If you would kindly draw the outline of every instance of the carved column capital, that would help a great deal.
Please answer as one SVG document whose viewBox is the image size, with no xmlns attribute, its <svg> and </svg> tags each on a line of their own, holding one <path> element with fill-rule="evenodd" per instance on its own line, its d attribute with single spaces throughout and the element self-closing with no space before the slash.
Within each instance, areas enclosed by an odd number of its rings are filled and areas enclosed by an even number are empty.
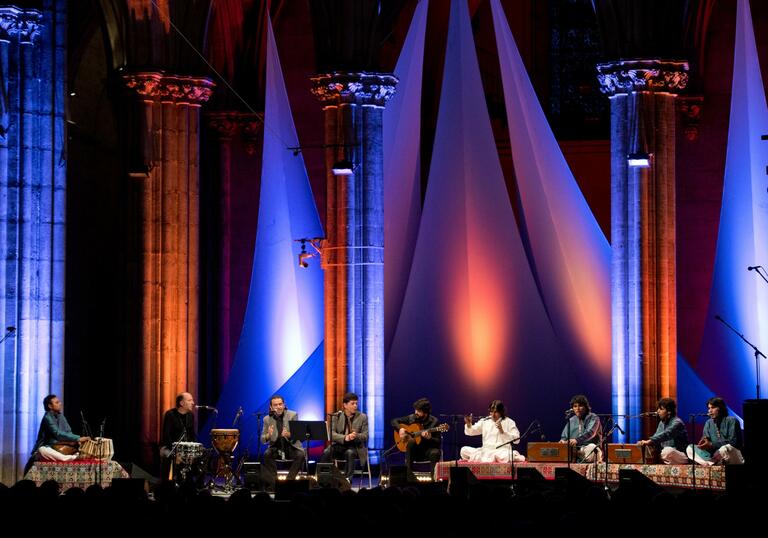
<svg viewBox="0 0 768 538">
<path fill-rule="evenodd" d="M 154 101 L 167 102 L 179 105 L 184 104 L 197 107 L 208 101 L 216 84 L 209 79 L 202 77 L 183 76 L 171 75 L 160 72 L 137 72 L 123 75 L 127 87 L 135 90 L 144 100 L 149 102 Z"/>
<path fill-rule="evenodd" d="M 323 104 L 330 105 L 345 103 L 382 106 L 394 95 L 396 86 L 399 81 L 393 74 L 371 73 L 335 73 L 321 74 L 310 78 L 313 84 L 312 92 Z"/>
<path fill-rule="evenodd" d="M 10 42 L 13 37 L 17 37 L 20 43 L 25 44 L 30 44 L 34 43 L 35 38 L 40 34 L 42 14 L 39 10 L 31 9 L 22 9 L 12 6 L 0 7 L 0 41 Z"/>
<path fill-rule="evenodd" d="M 247 155 L 252 155 L 259 149 L 262 140 L 261 137 L 263 122 L 263 113 L 246 113 L 234 111 L 219 111 L 206 114 L 208 124 L 217 134 L 221 140 L 231 140 L 239 133 L 243 141 Z"/>
<path fill-rule="evenodd" d="M 235 137 L 239 130 L 239 124 L 237 120 L 238 113 L 229 111 L 221 111 L 219 112 L 210 112 L 205 114 L 208 125 L 217 135 L 222 140 L 230 140 Z"/>
<path fill-rule="evenodd" d="M 264 120 L 263 114 L 255 113 L 244 113 L 239 115 L 238 121 L 240 125 L 241 133 L 247 155 L 253 155 L 258 152 L 262 144 L 262 139 Z"/>
<path fill-rule="evenodd" d="M 687 61 L 681 61 L 650 59 L 637 59 L 635 60 L 626 60 L 597 64 L 598 79 L 602 93 L 609 95 L 646 91 L 674 93 L 678 93 L 686 88 L 689 77 L 689 66 Z"/>
<path fill-rule="evenodd" d="M 705 98 L 701 95 L 688 95 L 677 98 L 677 109 L 681 115 L 682 125 L 684 129 L 685 138 L 690 141 L 694 141 L 698 139 L 702 112 Z"/>
</svg>

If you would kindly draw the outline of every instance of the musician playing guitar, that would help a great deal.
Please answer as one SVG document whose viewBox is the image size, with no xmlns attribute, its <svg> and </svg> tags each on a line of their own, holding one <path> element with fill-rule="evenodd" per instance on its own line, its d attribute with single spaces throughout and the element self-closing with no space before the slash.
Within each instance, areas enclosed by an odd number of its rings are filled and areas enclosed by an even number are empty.
<svg viewBox="0 0 768 538">
<path fill-rule="evenodd" d="M 406 416 L 396 418 L 391 421 L 391 426 L 397 430 L 396 438 L 405 443 L 406 461 L 408 475 L 412 477 L 412 461 L 430 461 L 432 472 L 437 463 L 441 458 L 441 431 L 447 430 L 447 426 L 438 424 L 437 418 L 431 415 L 431 402 L 425 398 L 421 398 L 413 403 L 414 413 Z"/>
</svg>

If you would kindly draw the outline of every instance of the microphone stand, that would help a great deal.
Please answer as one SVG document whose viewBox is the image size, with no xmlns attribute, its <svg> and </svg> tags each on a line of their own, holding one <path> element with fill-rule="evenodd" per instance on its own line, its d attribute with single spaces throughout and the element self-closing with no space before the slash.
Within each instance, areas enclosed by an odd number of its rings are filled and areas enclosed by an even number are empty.
<svg viewBox="0 0 768 538">
<path fill-rule="evenodd" d="M 101 447 L 103 440 L 106 419 L 106 415 L 100 424 L 98 442 L 96 443 L 98 447 L 98 455 L 102 455 L 101 451 Z M 103 458 L 96 457 L 99 461 L 97 465 L 97 477 L 98 483 L 100 486 L 103 478 L 103 471 L 102 467 L 105 463 Z"/>
<path fill-rule="evenodd" d="M 454 449 L 454 467 L 458 467 L 459 455 L 459 451 L 457 439 L 457 431 L 456 424 L 459 419 L 463 420 L 464 415 L 456 414 L 441 414 L 440 417 L 444 417 L 448 418 L 451 422 L 451 427 L 453 431 L 452 435 L 453 439 Z"/>
<path fill-rule="evenodd" d="M 383 471 L 385 471 L 389 482 L 390 476 L 390 467 L 388 459 L 390 455 L 398 445 L 395 443 L 394 445 L 384 451 L 381 455 L 381 461 L 384 467 Z M 384 475 L 385 473 L 383 472 L 379 475 Z M 442 437 L 441 442 L 442 444 Z"/>
<path fill-rule="evenodd" d="M 757 347 L 744 337 L 745 336 L 717 314 L 714 318 L 719 321 L 737 335 L 749 346 L 754 350 L 756 378 L 756 398 L 760 400 L 760 380 L 759 357 L 768 358 Z"/>
<path fill-rule="evenodd" d="M 686 449 L 686 454 L 689 458 L 691 465 L 692 478 L 692 482 L 693 492 L 696 493 L 696 478 L 695 445 L 691 443 L 692 456 L 688 456 L 687 451 L 687 446 Z M 695 419 L 697 415 L 693 413 L 689 415 L 689 419 L 691 427 L 691 439 L 695 439 Z"/>
<path fill-rule="evenodd" d="M 174 466 L 175 454 L 179 445 L 177 444 L 186 439 L 186 429 L 183 429 L 181 436 L 177 440 L 177 441 L 172 443 L 172 446 L 170 451 L 168 457 L 170 461 L 171 469 L 170 479 L 173 479 L 173 470 Z M 186 477 L 186 471 L 183 467 L 183 462 L 182 464 L 182 470 L 178 471 L 182 474 L 182 481 L 185 481 Z"/>
<path fill-rule="evenodd" d="M 618 429 L 623 434 L 625 433 L 611 415 L 610 419 L 611 421 L 611 427 L 609 431 L 603 435 L 602 443 L 603 445 L 605 469 L 604 470 L 604 490 L 607 498 L 610 500 L 610 490 L 608 484 L 609 465 L 608 446 L 610 438 L 613 434 L 614 430 Z M 596 460 L 596 472 L 597 470 L 597 458 Z M 626 415 L 618 415 L 624 417 Z M 595 474 L 597 478 L 597 472 Z"/>
<path fill-rule="evenodd" d="M 534 421 L 529 424 L 524 433 L 516 438 L 509 441 L 501 444 L 495 447 L 496 450 L 505 446 L 509 446 L 510 452 L 510 478 L 513 482 L 516 478 L 515 474 L 514 453 L 514 444 L 518 443 L 526 438 L 531 432 L 533 426 L 538 422 L 534 420 Z M 513 496 L 514 494 L 514 483 L 512 488 Z"/>
<path fill-rule="evenodd" d="M 254 436 L 258 430 L 252 431 L 246 444 L 242 451 L 236 468 L 234 477 L 237 481 L 239 485 L 245 484 L 241 477 L 242 469 L 244 462 L 247 461 L 250 455 L 250 448 Z"/>
<path fill-rule="evenodd" d="M 571 464 L 572 452 L 571 437 L 570 439 L 571 433 L 571 419 L 574 414 L 570 414 L 566 416 L 567 422 L 567 467 L 570 472 Z"/>
<path fill-rule="evenodd" d="M 257 418 L 257 430 L 259 433 L 259 441 L 257 445 L 257 461 L 261 462 L 261 451 L 262 445 L 261 438 L 263 427 L 263 417 L 264 413 L 260 412 L 256 412 L 255 415 Z"/>
</svg>

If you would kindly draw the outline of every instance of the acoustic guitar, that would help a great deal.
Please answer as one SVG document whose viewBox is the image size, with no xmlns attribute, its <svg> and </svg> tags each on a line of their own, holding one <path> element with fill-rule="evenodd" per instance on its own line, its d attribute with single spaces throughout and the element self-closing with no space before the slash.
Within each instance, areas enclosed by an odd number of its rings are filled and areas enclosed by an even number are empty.
<svg viewBox="0 0 768 538">
<path fill-rule="evenodd" d="M 412 438 L 417 445 L 422 441 L 422 435 L 426 433 L 439 432 L 443 433 L 448 431 L 449 425 L 445 423 L 432 428 L 421 430 L 418 423 L 410 424 L 404 424 L 400 423 L 398 428 L 394 433 L 394 439 L 398 449 L 402 452 L 406 452 L 407 446 Z M 401 428 L 406 430 L 406 436 L 401 439 L 399 435 L 399 431 Z"/>
</svg>

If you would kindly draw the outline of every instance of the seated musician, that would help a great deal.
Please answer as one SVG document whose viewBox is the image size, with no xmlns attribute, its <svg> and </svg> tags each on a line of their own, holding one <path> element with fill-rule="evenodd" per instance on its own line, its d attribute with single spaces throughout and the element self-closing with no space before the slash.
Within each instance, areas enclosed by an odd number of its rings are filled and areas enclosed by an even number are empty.
<svg viewBox="0 0 768 538">
<path fill-rule="evenodd" d="M 602 427 L 598 416 L 591 412 L 590 405 L 585 395 L 575 395 L 570 402 L 572 415 L 561 433 L 561 443 L 567 443 L 576 449 L 574 453 L 578 462 L 591 463 L 597 461 L 602 461 L 602 453 L 599 446 Z"/>
<path fill-rule="evenodd" d="M 677 416 L 675 399 L 669 398 L 661 398 L 657 406 L 657 414 L 660 420 L 655 434 L 648 439 L 639 441 L 640 446 L 652 445 L 657 448 L 661 448 L 660 459 L 666 464 L 688 464 L 689 460 L 683 451 L 689 442 L 684 422 Z"/>
<path fill-rule="evenodd" d="M 45 413 L 41 421 L 35 445 L 30 459 L 25 470 L 25 474 L 32 465 L 35 459 L 41 460 L 68 461 L 77 459 L 79 443 L 87 442 L 91 437 L 79 436 L 73 433 L 69 424 L 62 411 L 63 405 L 60 399 L 54 394 L 49 394 L 43 400 Z"/>
<path fill-rule="evenodd" d="M 526 458 L 517 451 L 512 449 L 512 445 L 519 443 L 520 433 L 514 421 L 506 416 L 504 404 L 501 400 L 493 400 L 489 406 L 490 415 L 477 421 L 473 426 L 472 421 L 472 415 L 465 417 L 465 435 L 470 436 L 482 435 L 482 446 L 478 448 L 467 446 L 461 448 L 461 458 L 472 462 L 495 463 L 509 463 L 511 454 L 515 462 L 524 462 Z M 513 443 L 499 448 L 495 448 L 509 442 Z"/>
<path fill-rule="evenodd" d="M 170 476 L 171 463 L 170 458 L 174 448 L 174 443 L 181 442 L 197 442 L 195 430 L 193 409 L 195 409 L 195 403 L 191 394 L 187 392 L 182 392 L 176 396 L 176 407 L 166 411 L 163 418 L 161 446 L 160 449 L 162 472 L 161 476 L 166 477 Z M 176 460 L 179 454 L 175 454 Z"/>
<path fill-rule="evenodd" d="M 438 429 L 438 419 L 431 415 L 431 402 L 426 398 L 421 398 L 413 403 L 414 413 L 390 420 L 392 427 L 398 430 L 400 440 L 408 440 L 406 447 L 406 463 L 408 475 L 412 474 L 412 462 L 417 461 L 429 461 L 431 465 L 431 471 L 434 472 L 434 468 L 441 457 L 441 433 Z M 417 428 L 410 428 L 414 433 L 421 432 L 418 436 L 422 439 L 417 444 L 417 439 L 411 432 L 407 431 L 407 427 L 415 424 Z"/>
<path fill-rule="evenodd" d="M 709 417 L 704 426 L 702 438 L 695 448 L 695 457 L 693 445 L 689 445 L 687 451 L 688 458 L 694 458 L 696 462 L 703 465 L 726 464 L 744 464 L 744 459 L 741 452 L 742 442 L 742 432 L 740 422 L 734 417 L 729 415 L 726 403 L 719 397 L 712 397 L 707 402 L 707 413 Z"/>
<path fill-rule="evenodd" d="M 291 410 L 286 409 L 283 397 L 279 395 L 273 395 L 270 401 L 270 412 L 264 419 L 261 442 L 270 444 L 264 454 L 264 463 L 265 479 L 268 489 L 274 489 L 277 474 L 276 459 L 283 459 L 293 460 L 287 476 L 289 480 L 295 479 L 305 460 L 305 455 L 300 440 L 291 440 L 289 421 L 298 420 L 298 414 Z"/>
<path fill-rule="evenodd" d="M 335 459 L 345 460 L 346 464 L 344 472 L 346 478 L 350 479 L 354 471 L 355 459 L 360 459 L 362 466 L 367 462 L 368 422 L 367 415 L 358 411 L 358 395 L 348 392 L 343 397 L 341 410 L 331 416 L 330 425 L 331 443 L 322 454 L 320 461 L 324 463 L 329 463 Z"/>
</svg>

